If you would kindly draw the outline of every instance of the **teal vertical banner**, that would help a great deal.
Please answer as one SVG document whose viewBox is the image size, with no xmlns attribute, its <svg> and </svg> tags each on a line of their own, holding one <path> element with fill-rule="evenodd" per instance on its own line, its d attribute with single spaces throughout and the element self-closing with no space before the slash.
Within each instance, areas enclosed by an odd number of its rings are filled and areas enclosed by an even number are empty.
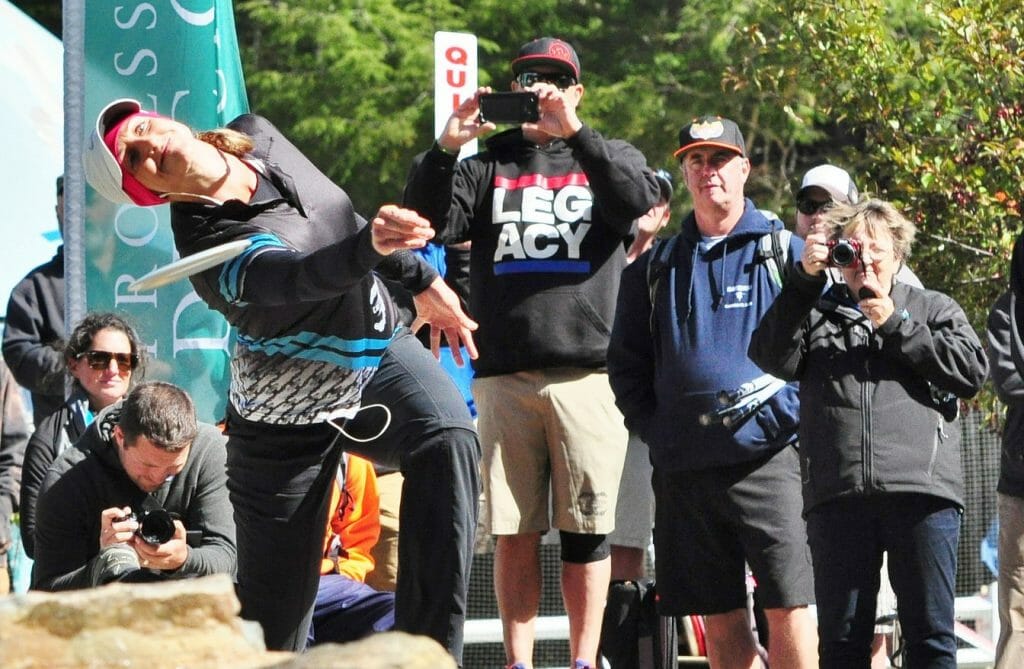
<svg viewBox="0 0 1024 669">
<path fill-rule="evenodd" d="M 219 127 L 248 109 L 230 0 L 171 0 L 146 2 L 89 0 L 84 9 L 84 117 L 86 134 L 93 129 L 98 111 L 114 99 L 128 97 L 139 100 L 144 108 L 177 119 L 197 130 Z M 111 203 L 86 187 L 82 239 L 86 306 L 89 311 L 116 311 L 129 318 L 138 329 L 150 355 L 145 380 L 167 380 L 187 389 L 194 398 L 201 421 L 216 422 L 224 416 L 234 332 L 222 317 L 205 306 L 185 279 L 155 289 L 136 293 L 127 288 L 136 279 L 178 258 L 173 244 L 167 205 L 146 208 Z"/>
</svg>

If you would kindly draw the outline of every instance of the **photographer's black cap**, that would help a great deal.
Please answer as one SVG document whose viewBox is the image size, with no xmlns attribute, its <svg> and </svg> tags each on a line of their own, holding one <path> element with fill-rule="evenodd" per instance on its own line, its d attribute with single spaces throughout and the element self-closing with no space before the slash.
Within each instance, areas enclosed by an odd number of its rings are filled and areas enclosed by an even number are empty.
<svg viewBox="0 0 1024 669">
<path fill-rule="evenodd" d="M 574 77 L 579 81 L 581 71 L 580 62 L 574 48 L 569 44 L 561 39 L 550 37 L 543 37 L 532 40 L 521 47 L 516 58 L 511 63 L 513 74 L 517 75 L 538 65 L 548 65 L 563 70 Z"/>
<path fill-rule="evenodd" d="M 742 156 L 746 155 L 745 143 L 741 131 L 735 122 L 720 116 L 704 116 L 694 120 L 679 131 L 679 148 L 673 153 L 673 157 L 679 157 L 685 152 L 693 148 L 704 146 L 709 146 L 729 149 Z"/>
</svg>

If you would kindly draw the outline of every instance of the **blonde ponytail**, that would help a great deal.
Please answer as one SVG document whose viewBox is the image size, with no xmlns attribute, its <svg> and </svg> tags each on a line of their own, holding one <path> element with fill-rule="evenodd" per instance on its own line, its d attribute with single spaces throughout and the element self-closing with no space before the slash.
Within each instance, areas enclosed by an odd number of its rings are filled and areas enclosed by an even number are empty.
<svg viewBox="0 0 1024 669">
<path fill-rule="evenodd" d="M 213 130 L 198 132 L 195 136 L 200 140 L 205 142 L 226 153 L 241 158 L 254 149 L 254 141 L 246 134 L 227 128 L 219 128 Z"/>
</svg>

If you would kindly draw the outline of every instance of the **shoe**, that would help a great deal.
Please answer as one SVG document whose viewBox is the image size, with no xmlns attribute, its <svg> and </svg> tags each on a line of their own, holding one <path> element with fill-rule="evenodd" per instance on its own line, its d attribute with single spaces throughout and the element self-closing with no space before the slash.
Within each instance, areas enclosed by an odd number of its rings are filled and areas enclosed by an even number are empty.
<svg viewBox="0 0 1024 669">
<path fill-rule="evenodd" d="M 576 659 L 572 669 L 595 669 L 594 667 L 585 661 L 580 659 Z"/>
<path fill-rule="evenodd" d="M 90 571 L 90 580 L 93 587 L 124 579 L 127 575 L 140 570 L 138 555 L 132 547 L 123 543 L 109 545 L 103 549 L 91 562 Z"/>
<path fill-rule="evenodd" d="M 526 669 L 526 667 L 523 663 L 519 662 L 507 666 L 506 669 Z"/>
</svg>

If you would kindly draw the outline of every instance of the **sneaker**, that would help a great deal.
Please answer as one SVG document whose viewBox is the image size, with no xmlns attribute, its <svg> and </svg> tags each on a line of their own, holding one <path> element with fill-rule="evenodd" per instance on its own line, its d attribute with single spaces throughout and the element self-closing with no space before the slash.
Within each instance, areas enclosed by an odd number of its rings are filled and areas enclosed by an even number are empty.
<svg viewBox="0 0 1024 669">
<path fill-rule="evenodd" d="M 506 669 L 526 669 L 526 665 L 521 662 L 517 662 L 515 663 L 507 666 Z"/>
<path fill-rule="evenodd" d="M 572 669 L 594 669 L 594 667 L 585 661 L 580 659 L 576 659 Z"/>
</svg>

